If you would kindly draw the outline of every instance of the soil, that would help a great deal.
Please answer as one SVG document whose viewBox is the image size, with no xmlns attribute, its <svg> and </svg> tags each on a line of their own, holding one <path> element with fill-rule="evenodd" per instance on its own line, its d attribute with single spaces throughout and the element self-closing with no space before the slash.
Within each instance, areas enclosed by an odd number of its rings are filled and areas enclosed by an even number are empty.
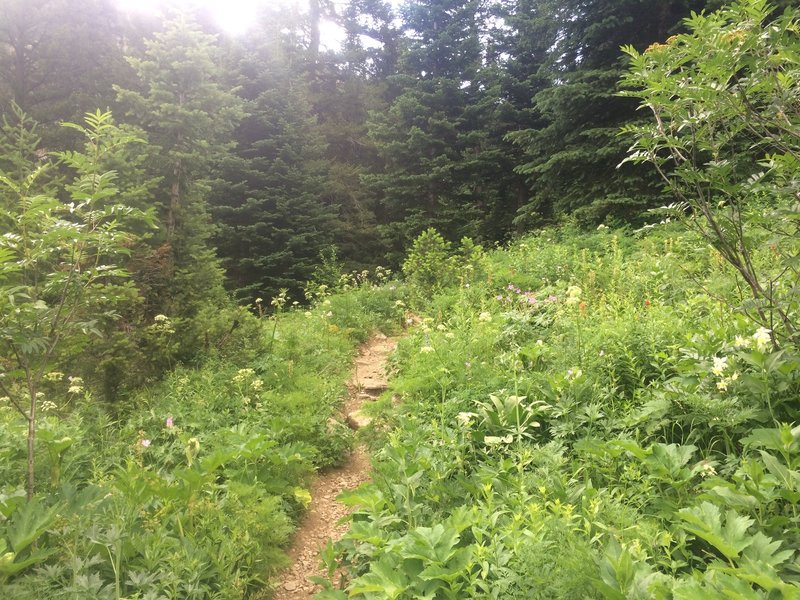
<svg viewBox="0 0 800 600">
<path fill-rule="evenodd" d="M 348 508 L 336 501 L 336 497 L 343 491 L 354 489 L 369 479 L 370 465 L 368 454 L 363 446 L 357 446 L 341 466 L 320 473 L 311 486 L 312 501 L 298 528 L 288 553 L 292 565 L 280 574 L 275 585 L 274 600 L 307 600 L 322 588 L 307 579 L 312 576 L 324 577 L 326 574 L 318 554 L 330 540 L 335 542 L 342 537 L 347 530 L 347 524 L 338 524 L 348 513 Z M 386 363 L 389 355 L 396 348 L 396 340 L 379 334 L 362 345 L 355 363 L 354 373 L 348 385 L 349 395 L 342 412 L 350 426 L 355 429 L 369 424 L 369 417 L 359 412 L 364 403 L 376 399 L 387 387 Z"/>
</svg>

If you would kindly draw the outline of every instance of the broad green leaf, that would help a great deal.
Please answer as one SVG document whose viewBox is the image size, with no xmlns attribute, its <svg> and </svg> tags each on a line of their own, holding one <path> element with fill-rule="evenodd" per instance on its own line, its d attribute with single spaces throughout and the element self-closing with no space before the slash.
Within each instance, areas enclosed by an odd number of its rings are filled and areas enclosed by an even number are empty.
<svg viewBox="0 0 800 600">
<path fill-rule="evenodd" d="M 43 506 L 39 500 L 35 499 L 28 502 L 12 515 L 7 526 L 7 536 L 15 553 L 19 554 L 45 533 L 48 528 L 56 518 L 59 508 L 58 504 L 48 508 Z"/>
<path fill-rule="evenodd" d="M 408 582 L 406 576 L 391 557 L 385 556 L 380 560 L 371 564 L 369 572 L 354 580 L 348 590 L 351 594 L 379 593 L 383 598 L 396 599 L 408 588 Z"/>
<path fill-rule="evenodd" d="M 703 502 L 699 507 L 687 508 L 678 511 L 677 516 L 684 521 L 680 526 L 687 531 L 703 539 L 729 559 L 736 559 L 744 549 L 753 543 L 753 538 L 747 534 L 747 529 L 753 524 L 754 520 L 737 514 L 735 510 L 728 510 L 723 518 L 718 507 L 708 502 Z"/>
</svg>

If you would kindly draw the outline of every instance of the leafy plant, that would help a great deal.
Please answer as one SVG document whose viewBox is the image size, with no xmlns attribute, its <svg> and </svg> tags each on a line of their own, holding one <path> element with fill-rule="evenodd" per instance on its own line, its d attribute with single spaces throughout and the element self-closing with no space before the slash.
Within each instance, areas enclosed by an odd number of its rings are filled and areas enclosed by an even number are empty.
<svg viewBox="0 0 800 600">
<path fill-rule="evenodd" d="M 6 195 L 14 198 L 14 204 L 0 213 L 7 232 L 0 240 L 0 356 L 3 370 L 0 389 L 28 423 L 27 491 L 29 499 L 33 497 L 35 482 L 35 440 L 38 408 L 41 402 L 41 385 L 61 347 L 83 343 L 90 334 L 98 334 L 98 321 L 112 313 L 102 314 L 103 307 L 113 306 L 115 297 L 126 295 L 115 285 L 128 275 L 115 261 L 126 254 L 132 236 L 125 231 L 125 225 L 144 215 L 114 201 L 117 191 L 114 171 L 101 171 L 101 160 L 117 146 L 142 141 L 121 132 L 113 123 L 111 114 L 98 112 L 86 116 L 86 126 L 66 124 L 82 133 L 87 143 L 86 152 L 66 152 L 56 155 L 77 174 L 65 190 L 71 201 L 65 204 L 52 195 L 37 192 L 37 181 L 47 166 L 32 169 L 23 183 L 16 183 L 5 175 L 0 176 Z"/>
<path fill-rule="evenodd" d="M 754 320 L 777 336 L 795 338 L 798 306 L 792 290 L 797 279 L 797 182 L 800 177 L 800 114 L 797 109 L 800 92 L 800 25 L 794 8 L 775 19 L 771 19 L 774 10 L 766 0 L 739 0 L 712 14 L 694 14 L 685 21 L 690 31 L 649 47 L 643 54 L 629 46 L 624 49 L 632 64 L 623 81 L 626 96 L 635 98 L 655 117 L 651 123 L 627 126 L 623 132 L 635 139 L 626 162 L 652 163 L 677 201 L 666 211 L 698 232 L 736 270 L 750 296 L 741 298 L 744 309 Z M 769 264 L 759 263 L 755 256 L 758 243 L 768 244 L 774 259 Z"/>
</svg>

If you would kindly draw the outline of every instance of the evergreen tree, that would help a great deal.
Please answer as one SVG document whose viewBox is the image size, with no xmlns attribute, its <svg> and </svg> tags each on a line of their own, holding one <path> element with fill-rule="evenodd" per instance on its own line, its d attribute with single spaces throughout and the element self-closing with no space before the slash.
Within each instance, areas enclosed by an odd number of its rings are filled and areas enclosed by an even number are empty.
<svg viewBox="0 0 800 600">
<path fill-rule="evenodd" d="M 596 223 L 606 218 L 631 219 L 662 198 L 660 184 L 649 172 L 632 166 L 616 169 L 625 156 L 626 143 L 618 134 L 620 127 L 636 118 L 636 107 L 630 100 L 618 97 L 618 82 L 626 66 L 619 48 L 627 43 L 641 50 L 658 40 L 665 39 L 692 9 L 701 9 L 705 3 L 701 0 L 668 0 L 655 5 L 645 0 L 540 0 L 533 3 L 532 12 L 518 11 L 514 26 L 543 32 L 549 55 L 533 76 L 546 83 L 534 94 L 534 106 L 540 122 L 509 137 L 526 151 L 517 171 L 530 178 L 531 200 L 520 210 L 519 223 L 530 225 L 575 211 L 581 220 Z M 520 36 L 511 61 L 518 63 L 527 54 L 526 40 Z"/>
<path fill-rule="evenodd" d="M 209 303 L 219 303 L 223 300 L 221 268 L 209 243 L 212 232 L 206 200 L 211 172 L 231 147 L 231 134 L 242 114 L 241 101 L 222 84 L 223 74 L 215 36 L 204 34 L 188 16 L 180 15 L 164 25 L 165 29 L 146 42 L 142 57 L 130 57 L 129 62 L 137 73 L 139 84 L 136 90 L 117 88 L 118 99 L 134 120 L 148 135 L 150 142 L 148 159 L 150 172 L 162 178 L 157 193 L 157 203 L 164 226 L 162 245 L 152 253 L 152 269 L 142 267 L 152 281 L 151 291 L 158 298 L 149 300 L 153 307 L 173 315 L 189 317 Z"/>
<path fill-rule="evenodd" d="M 35 3 L 24 0 L 3 0 L 0 5 L 0 112 L 7 113 L 12 101 L 40 124 L 44 148 L 60 145 L 68 130 L 58 127 L 58 123 L 67 120 L 81 120 L 85 111 L 108 107 L 114 97 L 112 82 L 122 75 L 126 67 L 120 47 L 124 29 L 112 0 L 41 0 Z"/>
<path fill-rule="evenodd" d="M 401 39 L 401 33 L 396 24 L 396 15 L 391 3 L 385 0 L 351 0 L 344 10 L 341 23 L 347 35 L 343 52 L 343 61 L 350 70 L 354 70 L 366 77 L 382 81 L 395 73 L 398 62 Z"/>
<path fill-rule="evenodd" d="M 328 163 L 325 157 L 325 142 L 311 113 L 307 82 L 299 70 L 291 70 L 297 48 L 281 34 L 279 27 L 270 27 L 265 23 L 264 28 L 249 38 L 242 48 L 237 70 L 240 74 L 241 92 L 247 103 L 249 113 L 236 131 L 237 152 L 224 163 L 223 178 L 234 183 L 217 185 L 212 196 L 213 211 L 220 224 L 216 240 L 231 285 L 241 297 L 275 296 L 281 288 L 287 288 L 294 297 L 299 297 L 322 251 L 333 243 L 336 227 L 336 207 L 330 203 L 330 192 L 327 188 Z"/>
<path fill-rule="evenodd" d="M 481 93 L 477 78 L 481 65 L 480 20 L 478 0 L 415 0 L 404 5 L 401 10 L 409 36 L 408 47 L 400 56 L 400 74 L 391 82 L 401 91 L 386 111 L 373 114 L 369 130 L 383 162 L 383 168 L 366 176 L 365 180 L 382 201 L 379 215 L 387 242 L 396 254 L 395 259 L 418 233 L 432 226 L 451 237 L 476 233 L 475 223 L 479 218 L 473 190 L 461 169 L 462 153 L 467 148 L 469 132 L 465 130 L 467 108 Z"/>
</svg>

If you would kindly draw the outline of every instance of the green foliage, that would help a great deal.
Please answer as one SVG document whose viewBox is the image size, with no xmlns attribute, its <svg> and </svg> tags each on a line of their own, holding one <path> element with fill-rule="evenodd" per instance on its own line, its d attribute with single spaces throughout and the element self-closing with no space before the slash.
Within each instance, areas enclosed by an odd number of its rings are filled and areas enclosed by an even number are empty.
<svg viewBox="0 0 800 600">
<path fill-rule="evenodd" d="M 116 404 L 113 418 L 74 377 L 66 394 L 63 375 L 47 378 L 42 387 L 50 399 L 58 394 L 71 396 L 70 404 L 53 408 L 43 401 L 38 439 L 37 498 L 27 503 L 23 487 L 25 458 L 24 439 L 26 424 L 7 404 L 0 404 L 0 576 L 4 594 L 17 598 L 75 596 L 83 598 L 131 597 L 200 598 L 239 598 L 263 593 L 269 578 L 287 562 L 284 552 L 295 523 L 310 500 L 308 484 L 314 470 L 337 464 L 350 449 L 353 435 L 339 415 L 355 345 L 377 327 L 396 328 L 397 289 L 373 289 L 370 284 L 321 301 L 308 311 L 282 305 L 280 315 L 256 317 L 243 310 L 237 330 L 221 332 L 210 319 L 211 356 L 202 368 L 177 367 L 161 381 Z M 153 336 L 167 334 L 172 326 L 168 318 L 155 320 Z"/>
<path fill-rule="evenodd" d="M 377 449 L 372 481 L 340 499 L 354 508 L 350 530 L 336 546 L 339 562 L 350 572 L 340 595 L 329 589 L 329 597 L 374 598 L 390 592 L 393 597 L 595 598 L 794 597 L 800 584 L 795 566 L 800 550 L 798 530 L 798 412 L 792 404 L 798 386 L 795 345 L 775 351 L 768 334 L 728 307 L 739 291 L 716 252 L 698 243 L 699 237 L 669 226 L 632 237 L 603 229 L 590 236 L 565 229 L 545 231 L 485 256 L 483 278 L 428 289 L 422 322 L 399 346 L 391 392 L 403 398 L 396 408 L 386 407 L 377 420 L 388 430 Z M 430 245 L 446 260 L 443 241 L 432 234 Z M 759 267 L 769 262 L 770 253 L 757 253 Z M 411 550 L 424 538 L 426 552 Z M 712 300 L 696 281 L 719 296 Z"/>
<path fill-rule="evenodd" d="M 101 158 L 114 146 L 140 141 L 122 133 L 113 123 L 111 114 L 98 112 L 86 115 L 86 127 L 67 123 L 87 139 L 87 152 L 64 152 L 56 155 L 76 176 L 64 187 L 70 203 L 36 192 L 37 178 L 45 167 L 35 167 L 20 184 L 0 174 L 8 207 L 0 215 L 7 229 L 0 250 L 0 362 L 3 376 L 0 387 L 6 398 L 28 421 L 28 498 L 33 496 L 36 421 L 43 381 L 64 351 L 75 352 L 88 342 L 89 335 L 99 335 L 100 320 L 112 318 L 117 304 L 128 296 L 124 281 L 128 274 L 115 262 L 126 254 L 132 238 L 124 226 L 143 215 L 117 202 L 116 172 L 101 170 Z"/>
<path fill-rule="evenodd" d="M 456 253 L 451 253 L 451 245 L 434 228 L 429 228 L 416 238 L 403 264 L 402 269 L 407 281 L 421 298 L 429 298 L 433 294 L 460 281 L 465 284 L 481 278 L 484 274 L 483 270 L 484 254 L 482 247 L 476 244 L 469 238 L 462 238 L 460 247 Z"/>
<path fill-rule="evenodd" d="M 742 0 L 710 15 L 694 15 L 686 20 L 689 32 L 652 46 L 641 54 L 629 46 L 626 51 L 633 61 L 623 84 L 630 89 L 624 95 L 636 98 L 653 113 L 654 121 L 624 129 L 635 141 L 625 162 L 652 163 L 678 201 L 665 211 L 697 230 L 737 272 L 747 292 L 741 295 L 745 311 L 761 326 L 770 329 L 775 339 L 795 336 L 797 308 L 793 293 L 787 293 L 797 279 L 796 185 L 800 174 L 797 107 L 800 96 L 798 53 L 800 41 L 797 11 L 789 9 L 776 19 L 771 20 L 772 7 L 764 0 Z M 768 264 L 757 264 L 752 255 L 760 244 L 768 244 L 775 258 Z"/>
</svg>

